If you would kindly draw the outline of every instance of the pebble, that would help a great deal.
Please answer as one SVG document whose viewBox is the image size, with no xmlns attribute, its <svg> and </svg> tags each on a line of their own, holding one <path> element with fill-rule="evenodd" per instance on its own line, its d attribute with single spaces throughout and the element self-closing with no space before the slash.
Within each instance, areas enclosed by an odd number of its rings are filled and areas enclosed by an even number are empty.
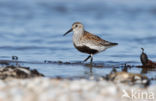
<svg viewBox="0 0 156 101">
<path fill-rule="evenodd" d="M 132 101 L 132 99 L 126 99 L 122 98 L 123 93 L 123 89 L 124 89 L 128 92 L 131 92 L 132 89 L 137 90 L 140 92 L 142 91 L 146 92 L 153 92 L 155 95 L 156 91 L 156 85 L 153 85 L 143 89 L 144 88 L 140 88 L 137 86 L 131 86 L 122 84 L 118 84 L 111 82 L 103 80 L 98 81 L 92 80 L 82 79 L 78 80 L 60 79 L 52 79 L 48 78 L 36 77 L 37 78 L 25 79 L 20 79 L 4 80 L 0 80 L 0 101 Z M 142 101 L 142 99 L 137 99 L 134 101 Z"/>
</svg>

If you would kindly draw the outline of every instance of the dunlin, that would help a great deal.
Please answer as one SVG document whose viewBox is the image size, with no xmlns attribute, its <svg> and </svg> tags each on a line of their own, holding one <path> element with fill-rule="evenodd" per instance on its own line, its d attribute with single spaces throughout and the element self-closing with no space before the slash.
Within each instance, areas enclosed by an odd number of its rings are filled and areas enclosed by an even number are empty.
<svg viewBox="0 0 156 101">
<path fill-rule="evenodd" d="M 93 55 L 97 53 L 101 52 L 113 46 L 118 45 L 118 43 L 114 43 L 107 41 L 106 41 L 99 37 L 86 31 L 85 30 L 83 24 L 79 22 L 76 22 L 72 24 L 72 28 L 64 34 L 64 36 L 68 34 L 68 33 L 72 31 L 74 32 L 73 37 L 73 43 L 75 47 L 75 48 L 81 52 L 89 54 L 89 55 L 84 61 L 84 62 L 88 60 L 90 57 L 91 59 L 90 58 L 91 62 L 90 60 L 91 64 L 93 60 Z"/>
</svg>

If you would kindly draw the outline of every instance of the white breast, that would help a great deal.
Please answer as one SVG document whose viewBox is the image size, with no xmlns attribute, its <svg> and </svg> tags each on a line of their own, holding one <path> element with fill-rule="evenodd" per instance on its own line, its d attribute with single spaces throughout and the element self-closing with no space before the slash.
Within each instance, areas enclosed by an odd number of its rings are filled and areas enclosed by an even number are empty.
<svg viewBox="0 0 156 101">
<path fill-rule="evenodd" d="M 73 37 L 72 36 L 73 42 L 76 46 L 82 46 L 83 45 L 80 39 L 83 35 L 84 31 L 83 33 L 83 30 L 74 30 Z"/>
</svg>

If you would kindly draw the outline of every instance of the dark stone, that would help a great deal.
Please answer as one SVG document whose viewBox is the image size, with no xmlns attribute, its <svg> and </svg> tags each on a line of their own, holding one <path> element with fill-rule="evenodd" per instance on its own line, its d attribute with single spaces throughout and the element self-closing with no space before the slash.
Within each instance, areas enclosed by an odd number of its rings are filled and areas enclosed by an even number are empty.
<svg viewBox="0 0 156 101">
<path fill-rule="evenodd" d="M 2 60 L 1 59 L 0 64 L 5 65 L 9 65 L 9 61 L 5 61 L 4 59 L 4 61 Z"/>
<path fill-rule="evenodd" d="M 40 73 L 35 69 L 33 70 L 31 70 L 32 77 L 33 76 L 44 76 L 44 75 Z"/>
<path fill-rule="evenodd" d="M 12 56 L 12 60 L 18 60 L 18 57 L 16 56 Z"/>
<path fill-rule="evenodd" d="M 28 74 L 23 71 L 17 70 L 15 70 L 16 74 L 17 74 L 18 78 L 27 78 L 28 76 Z"/>
<path fill-rule="evenodd" d="M 144 53 L 144 49 L 141 50 L 143 50 L 141 55 L 140 56 L 141 63 L 144 65 L 146 65 L 148 61 L 148 56 Z"/>
<path fill-rule="evenodd" d="M 44 75 L 40 73 L 35 69 L 31 70 L 29 67 L 25 67 L 17 66 L 19 67 L 15 66 L 7 66 L 5 67 L 1 67 L 0 70 L 0 79 L 4 80 L 5 79 L 10 78 L 8 77 L 14 78 L 18 78 L 22 79 L 26 78 L 39 77 L 43 77 Z"/>
<path fill-rule="evenodd" d="M 145 68 L 143 67 L 152 68 L 156 68 L 156 63 L 150 60 L 150 58 L 149 60 L 147 55 L 148 54 L 144 53 L 144 49 L 142 48 L 141 47 L 142 51 L 142 54 L 140 55 L 140 59 L 143 66 L 141 67 Z"/>
<path fill-rule="evenodd" d="M 62 61 L 58 61 L 58 64 L 62 64 L 63 62 Z"/>
</svg>

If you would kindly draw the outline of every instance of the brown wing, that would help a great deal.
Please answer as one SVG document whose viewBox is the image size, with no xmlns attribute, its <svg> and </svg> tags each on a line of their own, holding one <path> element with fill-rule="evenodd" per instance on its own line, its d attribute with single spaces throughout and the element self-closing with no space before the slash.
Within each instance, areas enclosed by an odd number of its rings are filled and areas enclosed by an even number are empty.
<svg viewBox="0 0 156 101">
<path fill-rule="evenodd" d="M 84 36 L 81 38 L 84 40 L 83 38 L 85 38 L 85 42 L 86 41 L 92 44 L 96 45 L 109 46 L 113 46 L 118 44 L 116 43 L 112 43 L 102 39 L 98 36 L 92 34 L 86 31 L 85 30 Z"/>
</svg>

